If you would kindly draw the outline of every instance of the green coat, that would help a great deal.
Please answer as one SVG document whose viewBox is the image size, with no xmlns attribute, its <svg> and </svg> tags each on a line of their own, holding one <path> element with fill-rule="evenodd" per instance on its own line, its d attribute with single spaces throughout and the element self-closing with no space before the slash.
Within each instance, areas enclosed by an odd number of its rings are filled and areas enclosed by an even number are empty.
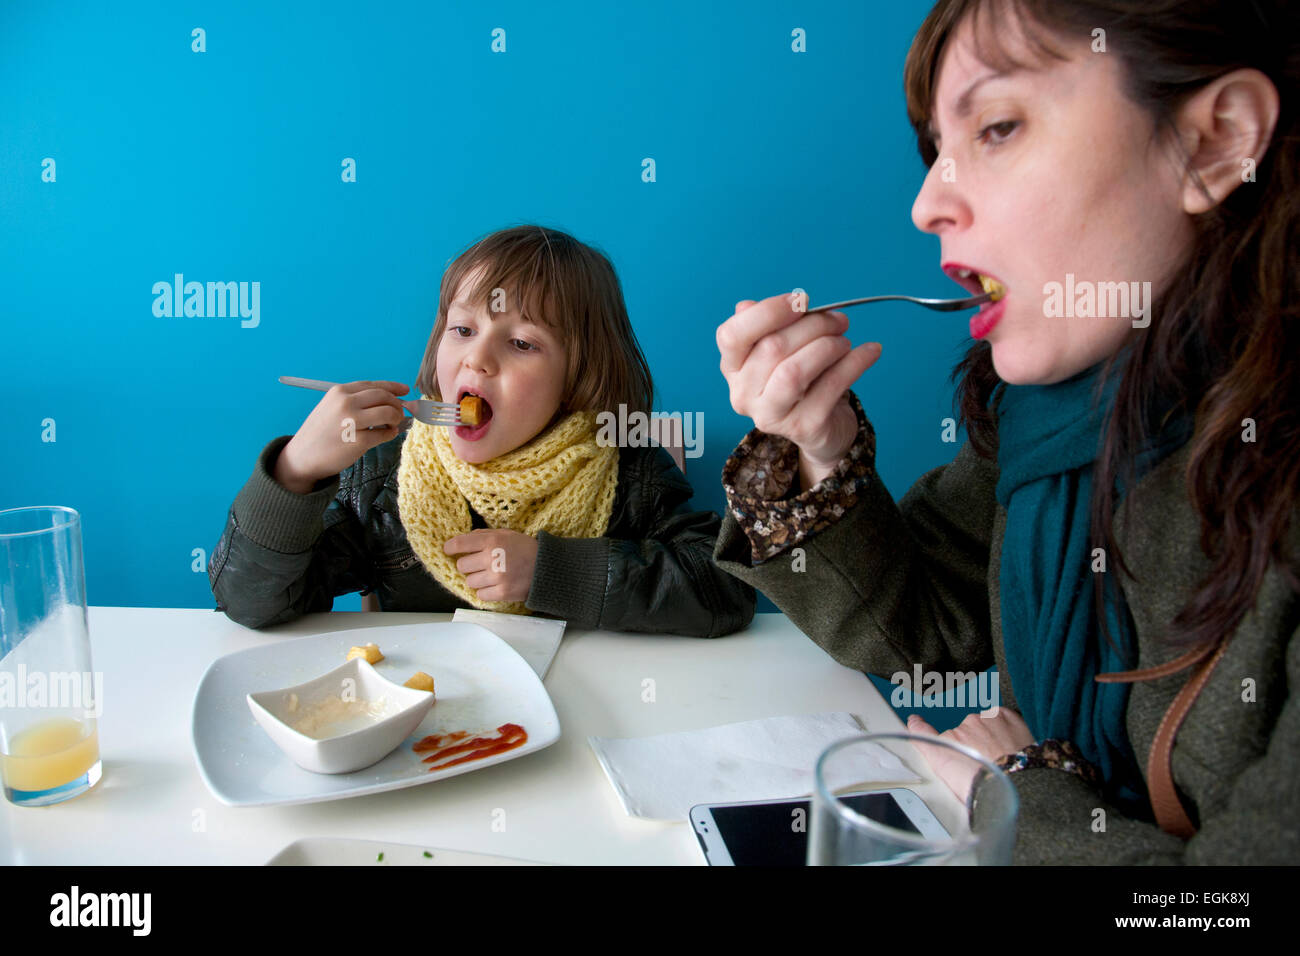
<svg viewBox="0 0 1300 956">
<path fill-rule="evenodd" d="M 713 555 L 719 566 L 767 595 L 804 632 L 844 666 L 886 677 L 919 663 L 925 671 L 982 671 L 995 662 L 1000 670 L 1000 705 L 1017 708 L 1006 665 L 999 604 L 999 567 L 1007 513 L 995 500 L 998 464 L 979 457 L 968 441 L 950 464 L 924 474 L 897 505 L 872 467 L 870 487 L 836 523 L 804 540 L 801 571 L 789 550 L 754 566 L 748 540 L 732 513 L 726 514 Z M 1124 817 L 1076 774 L 1048 767 L 1011 773 L 1020 801 L 1014 863 L 1300 864 L 1300 697 L 1287 689 L 1300 687 L 1300 601 L 1274 565 L 1269 568 L 1253 611 L 1247 614 L 1178 733 L 1172 753 L 1173 779 L 1198 833 L 1186 843 L 1151 823 Z M 1124 558 L 1140 582 L 1119 577 L 1137 629 L 1140 668 L 1155 666 L 1181 655 L 1160 643 L 1161 634 L 1210 565 L 1200 549 L 1198 521 L 1188 501 L 1183 478 L 1190 448 L 1186 445 L 1149 473 L 1119 507 L 1114 530 Z M 1142 768 L 1161 720 L 1190 670 L 1133 686 L 1126 714 L 1130 740 Z M 1288 543 L 1293 565 L 1300 571 L 1300 520 L 1297 514 Z M 1104 809 L 1104 832 L 1095 830 L 1096 808 Z M 1132 509 L 1132 528 L 1123 525 Z"/>
</svg>

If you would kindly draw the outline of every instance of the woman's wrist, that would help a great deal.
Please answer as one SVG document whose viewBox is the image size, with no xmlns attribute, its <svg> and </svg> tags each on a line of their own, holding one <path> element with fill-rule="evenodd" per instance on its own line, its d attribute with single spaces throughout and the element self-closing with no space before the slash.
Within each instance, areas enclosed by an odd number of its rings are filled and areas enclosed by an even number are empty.
<svg viewBox="0 0 1300 956">
<path fill-rule="evenodd" d="M 829 463 L 808 457 L 800 448 L 798 471 L 798 486 L 795 493 L 809 490 L 835 472 L 837 466 L 849 449 Z"/>
<path fill-rule="evenodd" d="M 832 437 L 826 446 L 814 449 L 799 446 L 798 474 L 800 490 L 806 492 L 834 473 L 853 448 L 861 430 L 854 402 L 844 401 L 832 411 Z"/>
<path fill-rule="evenodd" d="M 826 462 L 804 454 L 802 448 L 788 439 L 753 429 L 740 443 L 724 465 L 722 480 L 729 511 L 751 544 L 751 560 L 755 565 L 787 550 L 836 523 L 857 504 L 874 479 L 875 434 L 851 391 L 847 410 L 855 421 L 849 444 L 836 461 Z M 813 467 L 805 472 L 803 461 Z"/>
</svg>

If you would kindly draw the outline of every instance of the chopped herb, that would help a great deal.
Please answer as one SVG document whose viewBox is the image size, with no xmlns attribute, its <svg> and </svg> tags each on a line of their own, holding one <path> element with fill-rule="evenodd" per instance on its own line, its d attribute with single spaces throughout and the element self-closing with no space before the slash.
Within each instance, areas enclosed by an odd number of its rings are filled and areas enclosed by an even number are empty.
<svg viewBox="0 0 1300 956">
<path fill-rule="evenodd" d="M 423 856 L 427 858 L 432 858 L 433 856 L 428 850 L 424 851 Z"/>
<path fill-rule="evenodd" d="M 379 852 L 377 858 L 377 862 L 382 862 L 384 856 L 383 852 Z"/>
</svg>

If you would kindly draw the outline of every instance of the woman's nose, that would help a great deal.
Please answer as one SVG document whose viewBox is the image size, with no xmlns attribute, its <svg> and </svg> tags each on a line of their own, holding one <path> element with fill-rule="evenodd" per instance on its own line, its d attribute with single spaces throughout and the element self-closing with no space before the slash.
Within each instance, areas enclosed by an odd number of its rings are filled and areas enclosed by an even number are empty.
<svg viewBox="0 0 1300 956">
<path fill-rule="evenodd" d="M 920 231 L 937 235 L 954 228 L 965 228 L 970 225 L 971 215 L 969 207 L 962 197 L 955 160 L 941 155 L 929 169 L 912 207 L 912 218 L 915 225 Z"/>
</svg>

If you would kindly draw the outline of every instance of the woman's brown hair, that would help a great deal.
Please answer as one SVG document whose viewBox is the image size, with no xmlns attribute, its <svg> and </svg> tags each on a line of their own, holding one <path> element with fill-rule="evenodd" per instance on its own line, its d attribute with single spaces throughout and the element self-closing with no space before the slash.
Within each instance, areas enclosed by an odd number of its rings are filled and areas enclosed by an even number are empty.
<svg viewBox="0 0 1300 956">
<path fill-rule="evenodd" d="M 477 279 L 465 293 L 466 303 L 476 310 L 497 297 L 494 290 L 502 290 L 508 302 L 517 306 L 526 321 L 542 323 L 557 333 L 568 352 L 565 380 L 558 416 L 577 411 L 617 411 L 620 404 L 649 414 L 654 399 L 651 372 L 633 332 L 617 274 L 606 255 L 562 232 L 537 225 L 520 225 L 484 236 L 456 257 L 443 275 L 436 321 L 426 348 L 416 383 L 420 393 L 441 401 L 436 374 L 437 348 L 446 329 L 449 310 L 465 278 L 478 271 Z"/>
<path fill-rule="evenodd" d="M 1052 40 L 1074 37 L 1091 41 L 1101 27 L 1108 54 L 1121 58 L 1126 96 L 1148 114 L 1157 130 L 1168 131 L 1178 108 L 1200 87 L 1239 68 L 1257 68 L 1279 91 L 1280 113 L 1265 155 L 1256 158 L 1255 181 L 1245 182 L 1209 211 L 1194 218 L 1195 236 L 1190 252 L 1154 302 L 1150 327 L 1132 330 L 1127 344 L 1104 363 L 1099 391 L 1113 375 L 1119 379 L 1094 477 L 1091 510 L 1092 536 L 1134 581 L 1115 540 L 1112 525 L 1120 463 L 1124 463 L 1123 488 L 1134 487 L 1133 460 L 1148 438 L 1159 434 L 1168 415 L 1195 415 L 1185 479 L 1190 502 L 1200 518 L 1200 545 L 1212 566 L 1170 625 L 1167 643 L 1183 648 L 1214 646 L 1231 635 L 1252 606 L 1272 558 L 1295 589 L 1300 587 L 1285 546 L 1300 494 L 1300 275 L 1294 252 L 1300 239 L 1300 15 L 1287 0 L 1111 0 L 1065 3 L 1058 0 L 939 0 L 917 33 L 906 61 L 904 83 L 908 112 L 927 166 L 937 159 L 930 126 L 936 80 L 946 44 L 965 17 L 971 16 L 978 58 L 995 69 L 1021 65 L 998 42 L 999 26 L 1016 19 L 1036 56 L 1063 59 Z M 988 404 L 999 382 L 988 342 L 977 342 L 953 370 L 960 416 L 974 448 L 985 458 L 995 458 L 997 421 Z M 1094 575 L 1096 612 L 1109 641 L 1100 575 Z M 1242 440 L 1248 418 L 1255 423 L 1255 441 Z"/>
</svg>

